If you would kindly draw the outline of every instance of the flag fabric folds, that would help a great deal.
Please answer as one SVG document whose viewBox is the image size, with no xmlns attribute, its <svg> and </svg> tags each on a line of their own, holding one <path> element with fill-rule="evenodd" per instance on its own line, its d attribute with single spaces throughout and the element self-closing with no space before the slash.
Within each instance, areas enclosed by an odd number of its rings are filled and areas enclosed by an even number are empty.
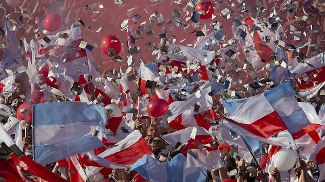
<svg viewBox="0 0 325 182">
<path fill-rule="evenodd" d="M 138 172 L 141 176 L 148 180 L 155 182 L 165 182 L 169 181 L 168 175 L 167 172 L 167 163 L 161 163 L 156 159 L 147 154 L 143 156 L 143 157 L 136 161 L 136 163 L 132 166 L 131 170 L 134 171 Z"/>
<path fill-rule="evenodd" d="M 163 139 L 172 146 L 176 146 L 178 142 L 182 143 L 183 144 L 187 143 L 191 138 L 196 140 L 203 144 L 208 144 L 212 142 L 213 140 L 213 136 L 209 134 L 209 132 L 205 129 L 201 127 L 187 127 L 187 128 L 165 135 L 162 136 Z M 195 134 L 193 137 L 192 135 L 194 129 L 195 130 Z"/>
<path fill-rule="evenodd" d="M 0 161 L 0 177 L 4 179 L 7 182 L 24 182 L 24 181 L 20 176 L 17 168 L 15 163 L 14 162 L 10 157 L 8 160 L 4 160 Z"/>
<path fill-rule="evenodd" d="M 69 175 L 70 181 L 87 181 L 87 176 L 84 169 L 83 168 L 78 159 L 77 156 L 70 156 L 68 159 L 68 166 L 70 173 L 69 171 Z"/>
<path fill-rule="evenodd" d="M 213 104 L 211 95 L 210 97 L 209 94 L 210 90 L 211 92 L 211 87 L 207 87 L 209 88 L 206 88 L 201 91 L 196 92 L 195 94 L 191 94 L 187 96 L 185 101 L 176 101 L 170 104 L 169 106 L 169 110 L 170 110 L 172 114 L 171 116 L 167 118 L 169 125 L 173 128 L 177 130 L 184 129 L 185 127 L 194 126 L 199 126 L 203 127 L 208 130 L 211 125 L 209 120 L 202 123 L 198 122 L 194 115 L 207 111 L 211 108 Z M 194 110 L 194 106 L 199 103 L 197 111 L 191 111 L 191 106 Z"/>
<path fill-rule="evenodd" d="M 131 170 L 136 172 L 146 179 L 155 182 L 163 182 L 176 181 L 193 182 L 191 181 L 201 182 L 205 181 L 206 177 L 203 170 L 202 172 L 198 167 L 192 167 L 188 168 L 186 167 L 187 159 L 183 154 L 179 154 L 172 158 L 171 161 L 165 163 L 161 163 L 156 159 L 146 154 L 141 158 L 132 166 Z"/>
<path fill-rule="evenodd" d="M 193 167 L 203 168 L 203 169 L 207 170 L 218 169 L 224 166 L 224 165 L 221 159 L 219 150 L 210 151 L 197 149 L 189 149 L 192 151 L 187 153 L 186 168 Z"/>
<path fill-rule="evenodd" d="M 16 118 L 12 116 L 9 116 L 8 121 L 3 127 L 7 130 L 8 134 L 11 135 L 13 134 L 15 137 L 15 142 L 18 147 L 22 150 L 23 147 L 22 144 L 23 137 L 22 132 L 22 125 L 20 121 Z"/>
<path fill-rule="evenodd" d="M 230 146 L 234 146 L 237 149 L 238 153 L 237 155 L 244 158 L 248 162 L 253 160 L 253 158 L 250 152 L 248 151 L 250 150 L 249 148 L 244 141 L 242 137 L 243 136 L 245 135 L 241 134 L 234 129 L 231 128 L 223 123 L 220 123 L 219 134 L 218 136 L 222 138 L 223 141 L 227 142 Z M 251 146 L 251 150 L 254 154 L 255 150 L 255 149 L 259 149 L 260 141 L 252 143 L 250 144 L 253 145 L 255 146 Z"/>
<path fill-rule="evenodd" d="M 10 75 L 12 76 L 9 76 L 0 81 L 0 93 L 13 93 L 15 90 L 15 82 L 16 76 L 14 75 Z"/>
<path fill-rule="evenodd" d="M 276 45 L 273 43 L 276 39 L 276 34 L 270 29 L 266 27 L 262 27 L 262 23 L 256 19 L 251 17 L 246 18 L 238 25 L 233 26 L 233 34 L 239 41 L 239 43 L 245 55 L 247 60 L 251 61 L 251 62 L 254 67 L 262 67 L 266 63 L 272 62 L 272 57 L 276 49 Z"/>
<path fill-rule="evenodd" d="M 287 129 L 286 125 L 283 122 L 278 114 L 271 105 L 268 101 L 264 94 L 248 98 L 242 105 L 237 108 L 236 112 L 229 116 L 229 119 L 225 119 L 229 122 L 246 131 L 254 135 L 264 138 L 268 138 L 278 133 Z"/>
<path fill-rule="evenodd" d="M 34 145 L 34 160 L 41 164 L 46 164 L 57 161 L 61 159 L 97 148 L 103 146 L 101 139 L 92 134 L 95 130 L 99 131 L 105 127 L 107 120 L 105 109 L 99 105 L 90 105 L 86 103 L 78 102 L 56 102 L 58 103 L 37 104 L 33 106 L 33 131 L 34 135 L 33 139 Z"/>
<path fill-rule="evenodd" d="M 324 156 L 325 150 L 325 138 L 324 136 L 318 144 L 317 143 L 316 150 L 313 155 L 313 159 L 315 159 L 316 163 L 317 161 L 319 172 L 319 177 L 318 181 L 322 181 L 325 180 L 325 154 Z"/>
<path fill-rule="evenodd" d="M 173 60 L 184 60 L 185 56 L 189 62 L 197 62 L 201 64 L 202 65 L 206 65 L 210 63 L 214 58 L 215 56 L 213 52 L 214 51 L 209 51 L 196 49 L 185 46 L 173 44 L 166 44 L 167 48 L 168 46 L 168 50 L 167 54 L 164 54 L 159 56 L 157 61 L 160 62 L 167 59 L 166 58 L 166 57 L 170 57 Z"/>
<path fill-rule="evenodd" d="M 321 53 L 314 57 L 308 59 L 303 62 L 296 62 L 295 64 L 291 65 L 288 67 L 291 73 L 295 75 L 295 79 L 296 85 L 299 90 L 299 94 L 302 96 L 308 96 L 308 98 L 310 98 L 316 94 L 320 88 L 324 86 L 325 76 L 325 64 L 324 60 L 325 58 L 325 54 Z"/>
<path fill-rule="evenodd" d="M 292 135 L 295 140 L 307 132 L 317 128 L 318 126 L 312 124 L 309 120 L 306 114 L 303 110 L 299 105 L 297 100 L 291 88 L 290 83 L 285 83 L 269 91 L 264 92 L 263 94 L 245 99 L 236 100 L 232 101 L 223 101 L 224 104 L 230 114 L 228 121 L 234 123 L 233 121 L 241 121 L 238 123 L 242 128 L 246 126 L 245 130 L 257 136 L 267 138 L 272 136 L 277 133 L 281 131 L 287 130 Z M 263 126 L 267 126 L 268 131 L 263 129 Z M 271 119 L 273 115 L 275 119 Z"/>
<path fill-rule="evenodd" d="M 39 47 L 38 54 L 40 56 L 44 56 L 44 58 L 50 58 L 59 68 L 63 68 L 65 70 L 65 74 L 71 77 L 76 81 L 80 75 L 89 73 L 92 63 L 89 62 L 87 56 L 87 51 L 86 49 L 87 43 L 82 39 L 82 35 L 80 27 L 75 27 L 72 25 L 70 29 L 71 30 L 67 30 L 59 32 L 55 35 L 49 35 L 40 40 L 39 41 L 40 49 Z"/>
<path fill-rule="evenodd" d="M 15 153 L 11 154 L 11 158 L 13 159 L 17 166 L 18 166 L 22 169 L 21 170 L 29 171 L 37 177 L 38 177 L 49 182 L 65 182 L 66 180 L 53 173 L 39 163 L 33 161 L 30 157 L 26 156 L 18 157 Z"/>
<path fill-rule="evenodd" d="M 23 66 L 23 64 L 20 51 L 17 45 L 18 43 L 17 36 L 16 38 L 15 31 L 11 30 L 10 21 L 8 20 L 7 19 L 5 23 L 6 31 L 6 37 L 8 41 L 6 41 L 6 46 L 1 64 L 1 69 L 6 70 L 6 69 L 16 72 L 18 68 Z M 1 73 L 1 77 L 6 76 L 6 74 Z M 4 78 L 0 78 L 1 81 Z"/>
<path fill-rule="evenodd" d="M 41 179 L 50 182 L 62 182 L 67 181 L 53 173 L 40 164 L 36 162 L 35 162 L 29 157 L 24 155 L 22 151 L 20 151 L 9 134 L 7 132 L 2 125 L 1 123 L 0 125 L 0 142 L 1 146 L 5 146 L 6 150 L 10 153 L 10 157 L 9 161 L 13 160 L 13 163 L 9 162 L 8 168 L 11 167 L 11 169 L 15 171 L 14 173 L 18 173 L 23 180 L 24 181 L 28 179 L 28 178 L 37 179 Z M 4 175 L 10 179 L 5 179 L 8 181 L 14 180 L 13 176 L 9 175 L 7 173 Z M 15 165 L 12 164 L 14 163 Z M 19 181 L 21 180 L 16 180 Z"/>
<path fill-rule="evenodd" d="M 104 127 L 112 132 L 114 136 L 112 137 L 109 136 L 109 143 L 117 143 L 117 142 L 122 140 L 128 136 L 126 135 L 128 135 L 133 132 L 132 128 L 126 125 L 125 120 L 123 117 L 110 117 L 112 118 L 108 118 L 108 124 Z"/>
<path fill-rule="evenodd" d="M 290 133 L 291 133 L 294 139 L 300 138 L 299 137 L 299 132 L 307 126 L 311 124 L 312 124 L 303 110 L 299 105 L 297 100 L 291 88 L 291 87 L 290 83 L 286 83 L 281 85 L 276 88 L 266 92 L 264 94 L 267 99 L 272 106 L 278 114 L 287 127 L 289 132 Z M 313 130 L 315 128 L 311 127 L 313 128 L 309 128 L 309 130 Z"/>
<path fill-rule="evenodd" d="M 115 145 L 110 148 L 108 148 L 104 151 L 98 155 L 98 157 L 107 160 L 111 161 L 111 162 L 127 166 L 132 166 L 135 162 L 146 154 L 152 155 L 152 151 L 151 150 L 142 136 L 142 134 L 137 130 L 136 130 L 131 133 L 124 139 L 117 143 Z"/>
</svg>

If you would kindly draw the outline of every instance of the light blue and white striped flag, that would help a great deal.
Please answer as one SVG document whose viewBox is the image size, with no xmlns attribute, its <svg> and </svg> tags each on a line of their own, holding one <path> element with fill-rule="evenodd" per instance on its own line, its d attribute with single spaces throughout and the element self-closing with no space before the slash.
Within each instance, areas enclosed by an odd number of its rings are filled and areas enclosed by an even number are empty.
<svg viewBox="0 0 325 182">
<path fill-rule="evenodd" d="M 97 105 L 89 104 L 81 102 L 58 102 L 56 103 L 37 104 L 33 106 L 33 144 L 34 152 L 33 157 L 35 161 L 41 164 L 46 164 L 60 160 L 80 153 L 89 151 L 104 145 L 101 140 L 94 134 L 95 130 L 104 132 L 107 119 L 104 107 Z"/>
</svg>

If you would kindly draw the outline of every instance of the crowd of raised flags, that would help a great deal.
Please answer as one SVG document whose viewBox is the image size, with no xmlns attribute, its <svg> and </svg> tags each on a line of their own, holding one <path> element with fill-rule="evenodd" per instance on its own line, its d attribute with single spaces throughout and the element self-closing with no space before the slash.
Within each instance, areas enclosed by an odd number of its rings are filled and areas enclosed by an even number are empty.
<svg viewBox="0 0 325 182">
<path fill-rule="evenodd" d="M 156 60 L 151 63 L 140 62 L 138 66 L 132 67 L 135 57 L 129 56 L 127 70 L 101 75 L 96 62 L 91 54 L 94 47 L 83 40 L 80 21 L 72 24 L 70 29 L 46 36 L 38 41 L 24 41 L 24 51 L 19 48 L 17 38 L 11 27 L 10 19 L 6 19 L 5 30 L 5 47 L 0 69 L 0 88 L 3 98 L 0 110 L 1 119 L 0 130 L 0 179 L 7 181 L 136 181 L 178 182 L 211 181 L 325 181 L 325 127 L 323 119 L 324 109 L 324 53 L 301 59 L 293 54 L 279 24 L 276 30 L 264 25 L 259 17 L 247 17 L 234 21 L 233 28 L 234 39 L 227 44 L 223 42 L 224 32 L 215 28 L 209 35 L 199 37 L 194 47 L 172 44 L 163 38 L 152 54 L 156 56 Z M 277 154 L 281 149 L 290 149 L 296 154 L 296 164 L 288 171 L 278 171 L 275 163 Z M 241 76 L 231 73 L 226 65 L 236 65 L 239 52 L 243 52 L 247 60 L 238 70 L 257 78 L 262 75 L 264 79 L 256 80 L 249 84 L 240 85 Z M 159 118 L 152 118 L 146 107 L 151 99 L 164 99 L 170 104 L 167 113 Z M 16 118 L 17 107 L 24 102 L 31 102 L 33 106 L 32 123 L 29 124 Z M 28 90 L 15 82 L 23 75 L 29 78 L 30 95 L 17 95 L 17 88 Z M 135 48 L 135 41 L 132 32 L 128 30 L 128 52 Z M 239 84 L 244 90 L 232 89 Z M 130 89 L 135 82 L 137 86 L 135 90 Z M 20 99 L 17 104 L 12 101 L 16 98 Z M 207 35 L 206 26 L 202 31 Z M 156 132 L 149 131 L 151 126 Z M 306 45 L 296 48 L 303 49 Z"/>
</svg>

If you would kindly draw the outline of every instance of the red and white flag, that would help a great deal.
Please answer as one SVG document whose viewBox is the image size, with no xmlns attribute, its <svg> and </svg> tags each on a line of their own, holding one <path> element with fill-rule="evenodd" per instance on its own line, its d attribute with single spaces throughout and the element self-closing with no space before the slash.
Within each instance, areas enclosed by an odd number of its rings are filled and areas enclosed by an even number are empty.
<svg viewBox="0 0 325 182">
<path fill-rule="evenodd" d="M 46 58 L 50 58 L 53 62 L 56 65 L 60 68 L 65 68 L 65 74 L 71 77 L 76 81 L 80 75 L 89 73 L 90 68 L 90 64 L 87 57 L 87 53 L 86 49 L 87 43 L 83 41 L 82 35 L 80 27 L 71 27 L 71 29 L 69 30 L 59 32 L 55 35 L 49 35 L 42 39 L 38 42 L 40 47 L 38 51 L 38 55 Z"/>
<path fill-rule="evenodd" d="M 146 86 L 148 81 L 152 81 L 155 82 L 160 83 L 159 80 L 159 76 L 158 72 L 153 70 L 155 68 L 149 67 L 142 62 L 141 62 L 139 67 L 137 71 L 139 77 L 138 82 L 138 86 L 140 90 L 140 91 L 139 95 L 141 96 L 145 95 L 149 93 L 149 88 Z M 154 67 L 158 67 L 156 66 L 154 65 Z"/>
<path fill-rule="evenodd" d="M 317 94 L 318 90 L 324 86 L 325 82 L 325 57 L 324 53 L 322 53 L 314 57 L 308 59 L 303 62 L 298 62 L 294 65 L 289 65 L 289 71 L 293 74 L 297 76 L 295 76 L 296 86 L 297 86 L 299 90 L 299 94 L 302 96 L 306 96 L 310 98 Z"/>
<path fill-rule="evenodd" d="M 177 130 L 183 129 L 190 126 L 199 126 L 203 127 L 208 130 L 211 125 L 209 119 L 212 119 L 213 115 L 212 111 L 210 110 L 213 104 L 212 97 L 207 94 L 211 91 L 211 88 L 209 87 L 202 90 L 203 91 L 198 91 L 194 94 L 188 95 L 185 101 L 175 101 L 169 105 L 169 110 L 173 115 L 167 118 L 169 125 L 173 128 Z"/>
<path fill-rule="evenodd" d="M 15 83 L 16 76 L 14 75 L 10 75 L 12 76 L 9 76 L 0 81 L 0 93 L 11 93 L 15 92 L 16 82 Z"/>
<path fill-rule="evenodd" d="M 245 143 L 239 132 L 236 131 L 231 128 L 223 123 L 220 123 L 219 127 L 218 136 L 219 138 L 221 135 L 221 139 L 226 142 L 231 146 L 236 146 L 236 147 L 238 150 L 238 155 L 243 158 L 247 161 L 252 161 L 253 159 L 252 155 L 249 150 L 249 149 Z"/>
<path fill-rule="evenodd" d="M 151 99 L 155 99 L 158 98 L 163 99 L 169 102 L 170 103 L 174 101 L 174 99 L 173 99 L 169 89 L 168 90 L 160 89 L 154 89 L 156 90 L 152 93 L 149 92 L 150 88 L 147 87 L 148 81 L 153 81 L 158 83 L 156 84 L 162 84 L 162 82 L 163 78 L 159 76 L 158 71 L 159 66 L 155 65 L 146 65 L 142 62 L 141 61 L 138 71 L 139 78 L 138 81 L 138 86 L 140 90 L 139 96 L 149 95 L 147 96 Z"/>
<path fill-rule="evenodd" d="M 105 100 L 105 101 L 102 103 L 107 104 L 109 98 L 116 98 L 120 92 L 119 88 L 120 89 L 118 85 L 115 85 L 110 81 L 103 77 L 102 76 L 99 71 L 98 66 L 90 52 L 90 51 L 87 50 L 87 55 L 89 63 L 90 61 L 89 67 L 90 69 L 88 74 L 84 75 L 84 77 L 92 76 L 90 77 L 92 77 L 91 81 L 95 87 L 96 88 L 95 90 L 96 98 L 99 93 L 103 96 Z"/>
<path fill-rule="evenodd" d="M 313 155 L 313 159 L 317 162 L 319 170 L 319 177 L 318 181 L 324 181 L 325 179 L 325 154 L 324 156 L 325 150 L 325 137 L 323 137 L 317 145 L 316 148 L 315 153 Z"/>
<path fill-rule="evenodd" d="M 12 138 L 0 123 L 0 136 L 1 134 L 0 143 L 2 145 L 6 145 L 7 151 L 9 148 L 10 158 L 12 159 L 16 166 L 16 168 L 18 172 L 22 179 L 33 180 L 37 180 L 41 179 L 50 182 L 62 182 L 67 181 L 53 173 L 40 164 L 35 162 L 29 157 L 24 155 L 16 145 Z"/>
<path fill-rule="evenodd" d="M 79 96 L 80 99 L 83 98 L 83 100 L 87 100 L 87 97 L 84 97 L 88 94 L 92 95 L 97 99 L 98 103 L 102 103 L 103 105 L 107 105 L 111 103 L 111 97 L 107 94 L 109 93 L 113 94 L 116 92 L 112 90 L 111 90 L 109 86 L 111 83 L 101 77 L 92 77 L 92 76 L 88 74 L 84 74 L 84 75 L 79 76 L 77 83 L 83 87 L 83 91 L 81 95 L 82 96 Z M 96 80 L 98 80 L 98 78 L 102 81 L 103 85 L 98 83 Z M 94 88 L 91 87 L 94 86 Z"/>
<path fill-rule="evenodd" d="M 56 182 L 54 181 L 61 182 L 67 182 L 64 179 L 53 173 L 43 166 L 33 161 L 30 157 L 23 155 L 22 157 L 18 157 L 15 153 L 12 153 L 10 156 L 14 161 L 18 168 L 21 175 L 23 175 L 27 173 L 29 173 L 28 177 L 34 180 L 42 180 L 50 182 Z"/>
<path fill-rule="evenodd" d="M 163 139 L 172 146 L 175 146 L 179 143 L 183 144 L 188 143 L 190 139 L 192 139 L 196 140 L 202 144 L 208 144 L 212 142 L 214 138 L 213 137 L 207 130 L 201 127 L 190 127 L 165 135 L 162 136 Z"/>
<path fill-rule="evenodd" d="M 325 127 L 323 124 L 322 126 L 316 129 L 317 130 L 310 131 L 305 134 L 299 138 L 295 140 L 295 142 L 299 151 L 300 151 L 299 153 L 302 159 L 306 160 L 310 160 L 311 156 L 315 151 L 317 146 L 321 139 L 322 132 L 325 128 Z"/>
<path fill-rule="evenodd" d="M 89 167 L 87 170 L 87 174 L 94 174 L 104 169 L 119 168 L 124 168 L 132 166 L 137 160 L 141 158 L 146 154 L 153 155 L 151 150 L 139 131 L 137 129 L 131 133 L 124 139 L 106 149 L 107 150 L 101 151 L 97 156 L 93 153 L 89 152 L 83 158 L 84 163 Z"/>
<path fill-rule="evenodd" d="M 253 135 L 263 138 L 268 138 L 280 132 L 288 129 L 278 114 L 274 109 L 267 99 L 264 94 L 248 98 L 242 105 L 237 108 L 236 112 L 227 118 L 224 119 L 224 122 L 237 129 L 244 134 Z"/>
<path fill-rule="evenodd" d="M 241 25 L 233 26 L 233 34 L 237 39 L 247 59 L 251 62 L 254 67 L 262 67 L 266 63 L 271 63 L 273 56 L 276 51 L 276 44 L 273 43 L 276 39 L 276 33 L 264 26 L 264 24 L 256 19 L 249 17 L 244 19 L 241 23 Z"/>
<path fill-rule="evenodd" d="M 84 166 L 80 163 L 81 159 L 78 158 L 80 155 L 76 156 L 70 156 L 68 159 L 68 163 L 69 175 L 70 181 L 74 181 L 79 182 L 87 181 L 88 178 L 86 173 L 85 170 L 85 166 Z"/>
<path fill-rule="evenodd" d="M 211 108 L 204 111 L 198 113 L 194 113 L 194 112 L 190 110 L 186 110 L 186 111 L 180 114 L 175 118 L 169 122 L 170 127 L 171 127 L 175 130 L 180 130 L 189 127 L 193 127 L 197 126 L 202 127 L 208 130 L 210 128 L 211 124 L 211 123 L 217 116 L 215 112 L 212 108 Z"/>
<path fill-rule="evenodd" d="M 121 105 L 121 107 L 127 106 L 131 106 L 133 105 L 133 101 L 131 96 L 131 92 L 129 86 L 129 79 L 128 81 L 127 76 L 126 74 L 122 76 L 120 80 L 120 91 L 122 95 L 124 100 L 122 100 Z"/>
<path fill-rule="evenodd" d="M 129 134 L 133 132 L 132 128 L 129 127 L 125 122 L 125 121 L 124 117 L 120 116 L 122 117 L 114 117 L 108 118 L 108 123 L 105 127 L 108 131 L 109 129 L 111 133 L 112 131 L 113 137 L 107 136 L 109 137 L 108 140 L 109 143 L 116 143 L 126 138 Z"/>
<path fill-rule="evenodd" d="M 322 119 L 317 114 L 314 107 L 311 104 L 303 102 L 300 102 L 299 105 L 302 109 L 306 115 L 311 124 L 305 127 L 294 135 L 295 137 L 295 143 L 297 146 L 300 153 L 301 158 L 305 160 L 310 160 L 310 156 L 314 153 L 317 145 L 320 141 L 322 136 L 322 133 L 325 128 L 325 125 L 321 123 Z"/>
<path fill-rule="evenodd" d="M 160 74 L 160 81 L 177 77 L 181 77 L 185 74 L 189 77 L 193 76 L 197 76 L 199 80 L 207 81 L 211 76 L 211 71 L 208 70 L 209 65 L 214 59 L 215 54 L 212 51 L 200 50 L 185 46 L 178 45 L 172 44 L 165 45 L 168 49 L 167 54 L 161 54 L 157 56 L 157 60 L 158 64 L 152 64 L 146 68 L 152 72 L 155 76 L 154 77 L 156 80 L 151 79 L 147 79 L 143 77 L 146 73 L 139 75 L 146 80 L 151 80 L 156 81 L 158 76 L 155 75 Z M 196 77 L 192 82 L 198 81 Z"/>
<path fill-rule="evenodd" d="M 20 175 L 17 168 L 15 163 L 14 163 L 13 159 L 10 158 L 6 160 L 1 160 L 0 163 L 0 180 L 1 178 L 3 179 L 7 182 L 23 182 L 25 181 L 21 175 L 20 177 Z"/>
<path fill-rule="evenodd" d="M 27 42 L 26 38 L 23 38 L 24 48 L 27 60 L 31 61 L 32 57 L 32 50 L 31 45 Z"/>
<path fill-rule="evenodd" d="M 114 147 L 109 148 L 104 151 L 100 154 L 99 153 L 98 157 L 104 160 L 107 160 L 121 165 L 130 166 L 135 163 L 135 162 L 146 154 L 152 155 L 152 152 L 142 135 L 138 130 L 136 130 L 131 133 L 124 139 L 114 145 Z"/>
</svg>

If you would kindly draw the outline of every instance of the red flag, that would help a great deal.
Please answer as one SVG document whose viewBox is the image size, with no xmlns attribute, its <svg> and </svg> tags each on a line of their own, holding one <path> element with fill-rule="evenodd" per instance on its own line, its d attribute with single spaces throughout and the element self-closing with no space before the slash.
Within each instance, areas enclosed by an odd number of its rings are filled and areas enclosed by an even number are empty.
<svg viewBox="0 0 325 182">
<path fill-rule="evenodd" d="M 26 156 L 25 155 L 19 158 L 16 154 L 13 153 L 10 155 L 13 160 L 14 160 L 15 164 L 21 168 L 23 172 L 27 172 L 36 176 L 27 175 L 30 177 L 35 178 L 40 178 L 49 182 L 66 182 L 66 180 L 58 176 L 47 169 L 43 166 L 35 162 L 30 158 Z"/>
<path fill-rule="evenodd" d="M 144 155 L 147 154 L 152 155 L 152 152 L 150 148 L 147 144 L 142 135 L 139 131 L 136 130 L 131 133 L 124 139 L 117 143 L 115 146 L 108 148 L 97 156 L 93 155 L 91 157 L 89 152 L 89 161 L 87 163 L 97 167 L 102 166 L 108 168 L 114 168 L 113 166 L 118 167 L 125 166 L 129 166 L 133 164 Z"/>
<path fill-rule="evenodd" d="M 25 181 L 23 179 L 19 177 L 20 175 L 14 162 L 12 159 L 7 159 L 9 160 L 2 160 L 0 163 L 0 177 L 4 179 L 7 182 L 21 182 Z"/>
<path fill-rule="evenodd" d="M 84 171 L 83 171 L 82 167 L 79 162 L 75 156 L 73 156 L 68 158 L 69 173 L 69 177 L 71 182 L 82 182 L 86 181 L 81 175 L 83 172 L 83 176 L 86 178 L 87 178 Z"/>
</svg>

